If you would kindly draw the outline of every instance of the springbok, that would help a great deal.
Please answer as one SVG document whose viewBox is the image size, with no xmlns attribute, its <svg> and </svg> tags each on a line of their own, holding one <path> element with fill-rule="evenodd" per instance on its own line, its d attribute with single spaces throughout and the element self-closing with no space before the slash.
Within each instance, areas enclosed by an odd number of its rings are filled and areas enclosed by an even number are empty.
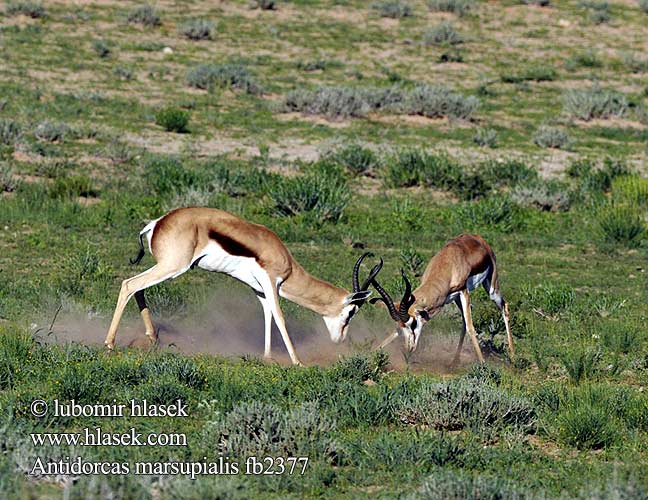
<svg viewBox="0 0 648 500">
<path fill-rule="evenodd" d="M 489 244 L 479 235 L 462 234 L 448 242 L 429 262 L 422 277 L 420 286 L 412 292 L 410 283 L 405 273 L 401 271 L 406 290 L 400 303 L 397 307 L 389 295 L 373 277 L 372 282 L 380 297 L 371 299 L 371 304 L 379 300 L 385 303 L 391 316 L 397 323 L 397 329 L 383 341 L 379 348 L 385 347 L 402 333 L 404 337 L 406 349 L 410 352 L 416 349 L 423 325 L 446 304 L 454 302 L 462 313 L 463 325 L 458 347 L 452 363 L 454 366 L 458 362 L 466 331 L 470 333 L 471 339 L 479 361 L 484 362 L 472 320 L 469 293 L 481 284 L 502 313 L 507 334 L 510 356 L 514 355 L 513 341 L 510 329 L 508 305 L 500 292 L 495 256 Z"/>
<path fill-rule="evenodd" d="M 125 307 L 131 296 L 135 296 L 149 338 L 153 344 L 157 339 L 150 312 L 146 304 L 144 290 L 165 280 L 175 278 L 196 266 L 209 271 L 224 273 L 248 285 L 255 292 L 263 307 L 265 326 L 265 342 L 264 357 L 271 358 L 271 324 L 274 317 L 293 364 L 301 364 L 289 337 L 279 302 L 279 295 L 322 315 L 332 340 L 337 343 L 345 339 L 350 321 L 371 293 L 368 287 L 383 266 L 382 259 L 372 270 L 363 285 L 359 284 L 358 274 L 363 259 L 373 254 L 365 253 L 356 261 L 352 274 L 353 293 L 311 276 L 296 261 L 276 234 L 266 227 L 243 220 L 227 212 L 215 209 L 191 207 L 176 209 L 146 225 L 139 235 L 140 249 L 132 264 L 139 263 L 145 254 L 143 238 L 147 237 L 149 249 L 156 261 L 155 265 L 142 273 L 123 281 L 105 344 L 111 350 L 114 346 L 117 329 Z"/>
</svg>

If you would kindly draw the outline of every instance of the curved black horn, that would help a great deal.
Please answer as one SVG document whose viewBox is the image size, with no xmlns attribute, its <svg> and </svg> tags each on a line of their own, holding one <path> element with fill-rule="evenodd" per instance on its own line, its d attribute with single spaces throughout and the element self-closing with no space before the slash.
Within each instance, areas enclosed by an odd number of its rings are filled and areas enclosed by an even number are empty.
<svg viewBox="0 0 648 500">
<path fill-rule="evenodd" d="M 382 268 L 384 263 L 383 259 L 381 258 L 380 257 L 380 262 L 374 266 L 371 270 L 369 275 L 367 279 L 365 280 L 360 289 L 362 291 L 366 291 L 371 283 L 378 274 Z"/>
<path fill-rule="evenodd" d="M 366 252 L 359 257 L 355 264 L 353 269 L 352 280 L 353 292 L 357 292 L 362 290 L 359 284 L 359 279 L 358 275 L 361 264 L 364 259 L 369 256 L 373 256 L 372 252 Z"/>
<path fill-rule="evenodd" d="M 400 321 L 400 317 L 396 308 L 393 301 L 389 295 L 374 278 L 371 283 L 378 292 L 381 297 L 371 299 L 370 302 L 372 304 L 380 300 L 385 303 L 387 307 L 392 318 L 396 321 Z"/>
<path fill-rule="evenodd" d="M 406 322 L 409 318 L 409 307 L 413 304 L 415 300 L 411 292 L 411 284 L 403 270 L 401 270 L 401 274 L 405 284 L 405 291 L 402 298 L 399 308 L 398 314 L 401 321 Z"/>
</svg>

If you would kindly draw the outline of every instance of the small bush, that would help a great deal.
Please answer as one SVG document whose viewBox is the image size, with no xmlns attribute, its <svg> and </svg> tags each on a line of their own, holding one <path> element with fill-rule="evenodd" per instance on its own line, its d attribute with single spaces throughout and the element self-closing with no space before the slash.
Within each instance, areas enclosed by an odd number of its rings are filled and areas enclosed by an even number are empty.
<svg viewBox="0 0 648 500">
<path fill-rule="evenodd" d="M 277 4 L 276 0 L 253 0 L 250 4 L 250 8 L 255 9 L 257 8 L 263 10 L 274 10 L 277 8 Z"/>
<path fill-rule="evenodd" d="M 452 23 L 445 21 L 426 31 L 423 36 L 423 45 L 456 45 L 464 42 L 464 37 L 456 31 Z"/>
<path fill-rule="evenodd" d="M 598 228 L 602 235 L 604 241 L 631 247 L 637 246 L 645 233 L 645 226 L 643 214 L 636 206 L 611 202 L 604 205 L 600 208 L 597 217 Z"/>
<path fill-rule="evenodd" d="M 478 166 L 481 173 L 488 183 L 498 187 L 507 187 L 536 182 L 538 178 L 538 174 L 536 170 L 528 166 L 524 161 L 515 159 L 500 159 L 496 160 L 489 160 Z"/>
<path fill-rule="evenodd" d="M 128 22 L 131 23 L 139 24 L 150 27 L 160 26 L 162 24 L 160 16 L 155 8 L 150 5 L 142 5 L 131 11 L 128 15 Z"/>
<path fill-rule="evenodd" d="M 117 66 L 113 69 L 113 73 L 119 80 L 128 81 L 133 80 L 134 76 L 133 69 L 129 67 L 124 66 Z"/>
<path fill-rule="evenodd" d="M 595 24 L 601 24 L 609 21 L 611 16 L 610 13 L 610 4 L 606 1 L 584 0 L 580 0 L 579 5 L 580 7 L 588 10 L 589 17 L 591 22 Z"/>
<path fill-rule="evenodd" d="M 538 209 L 544 211 L 565 211 L 569 209 L 570 203 L 570 198 L 566 186 L 558 181 L 545 182 L 535 182 L 525 185 L 518 186 L 512 190 L 511 195 L 512 199 L 521 206 Z"/>
<path fill-rule="evenodd" d="M 331 119 L 338 119 L 352 117 L 363 117 L 370 111 L 372 107 L 368 101 L 365 92 L 359 89 L 344 87 L 321 87 L 314 91 L 298 90 L 291 91 L 286 97 L 284 101 L 284 110 L 290 112 L 299 112 L 307 114 L 323 115 Z"/>
<path fill-rule="evenodd" d="M 341 166 L 350 173 L 355 176 L 372 174 L 375 170 L 378 164 L 378 159 L 375 153 L 370 149 L 356 143 L 351 143 L 341 148 L 326 155 L 326 160 L 337 164 Z"/>
<path fill-rule="evenodd" d="M 574 305 L 576 296 L 574 289 L 568 285 L 562 284 L 556 284 L 547 282 L 524 290 L 524 298 L 529 307 L 533 309 L 537 309 L 547 315 L 553 316 L 568 310 Z"/>
<path fill-rule="evenodd" d="M 137 151 L 133 149 L 130 145 L 117 139 L 113 138 L 107 144 L 104 152 L 105 156 L 111 160 L 116 165 L 127 163 L 134 159 L 137 154 Z"/>
<path fill-rule="evenodd" d="M 144 178 L 147 188 L 150 189 L 159 196 L 164 196 L 193 187 L 202 186 L 203 179 L 195 172 L 186 168 L 179 159 L 172 157 L 154 157 L 145 162 L 144 169 Z"/>
<path fill-rule="evenodd" d="M 507 196 L 498 195 L 500 196 L 491 196 L 476 202 L 466 203 L 460 206 L 456 212 L 457 222 L 463 227 L 467 226 L 476 229 L 491 228 L 503 231 L 509 231 L 520 227 L 523 222 L 519 207 Z"/>
<path fill-rule="evenodd" d="M 213 39 L 215 28 L 214 24 L 208 20 L 195 18 L 197 19 L 191 19 L 182 24 L 179 29 L 181 35 L 191 40 L 209 40 Z"/>
<path fill-rule="evenodd" d="M 71 131 L 70 127 L 61 122 L 54 122 L 46 120 L 37 125 L 34 131 L 36 138 L 43 141 L 52 142 L 63 142 L 70 133 Z"/>
<path fill-rule="evenodd" d="M 302 214 L 310 218 L 316 223 L 320 224 L 327 221 L 336 222 L 341 218 L 350 200 L 350 194 L 346 181 L 337 170 L 325 165 L 319 168 L 314 168 L 306 174 L 290 178 L 283 178 L 272 185 L 268 192 L 272 205 L 273 211 L 279 216 L 297 216 Z"/>
<path fill-rule="evenodd" d="M 20 125 L 16 122 L 10 119 L 4 119 L 0 118 L 0 145 L 5 145 L 10 146 L 15 144 L 21 138 L 22 134 L 22 129 Z"/>
<path fill-rule="evenodd" d="M 73 399 L 77 402 L 91 404 L 99 400 L 103 392 L 102 376 L 94 366 L 88 363 L 67 363 L 60 374 L 55 375 L 55 393 L 60 399 L 69 400 Z"/>
<path fill-rule="evenodd" d="M 413 9 L 409 4 L 403 0 L 381 0 L 383 1 L 374 2 L 371 6 L 372 9 L 377 11 L 383 17 L 398 19 L 406 17 L 411 17 L 413 14 Z"/>
<path fill-rule="evenodd" d="M 5 331 L 3 330 L 0 336 L 0 389 L 4 390 L 9 388 L 14 387 L 16 381 L 20 379 L 25 373 L 31 355 L 36 346 L 34 338 L 23 331 L 15 330 Z"/>
<path fill-rule="evenodd" d="M 648 72 L 648 59 L 638 57 L 633 51 L 629 53 L 623 53 L 623 61 L 624 65 L 634 73 L 643 73 Z"/>
<path fill-rule="evenodd" d="M 202 64 L 195 67 L 188 72 L 186 79 L 189 86 L 201 89 L 211 90 L 215 88 L 229 88 L 243 91 L 248 94 L 262 94 L 262 89 L 248 70 L 243 66 L 235 64 Z"/>
<path fill-rule="evenodd" d="M 538 82 L 549 81 L 554 81 L 557 76 L 556 70 L 550 66 L 544 65 L 534 65 L 527 68 L 522 73 L 508 74 L 501 75 L 502 82 L 507 83 L 520 83 L 526 81 L 534 81 Z"/>
<path fill-rule="evenodd" d="M 568 116 L 586 121 L 598 118 L 622 117 L 627 112 L 628 106 L 628 101 L 624 95 L 614 91 L 606 90 L 596 85 L 588 89 L 572 89 L 568 90 L 563 99 L 563 108 Z"/>
<path fill-rule="evenodd" d="M 407 187 L 419 185 L 448 189 L 457 184 L 458 180 L 462 175 L 462 168 L 445 153 L 429 153 L 424 150 L 415 148 L 402 148 L 395 151 L 386 159 L 384 168 L 382 173 L 385 183 L 388 187 Z"/>
<path fill-rule="evenodd" d="M 533 136 L 533 142 L 538 146 L 544 148 L 567 149 L 571 146 L 571 140 L 568 134 L 562 129 L 545 125 L 541 125 L 536 131 Z"/>
<path fill-rule="evenodd" d="M 109 56 L 111 51 L 106 41 L 102 40 L 96 40 L 92 42 L 92 47 L 95 53 L 101 58 L 105 58 Z"/>
<path fill-rule="evenodd" d="M 0 162 L 0 193 L 6 192 L 10 192 L 14 191 L 18 184 L 13 175 L 13 170 L 9 164 L 4 162 Z"/>
<path fill-rule="evenodd" d="M 153 378 L 149 381 L 139 385 L 137 392 L 137 399 L 145 400 L 150 404 L 158 405 L 162 404 L 167 405 L 175 403 L 179 400 L 184 402 L 188 401 L 190 393 L 186 386 L 179 383 L 174 377 L 167 376 Z"/>
<path fill-rule="evenodd" d="M 190 115 L 188 111 L 177 108 L 170 107 L 168 108 L 163 108 L 157 112 L 155 118 L 156 124 L 162 127 L 167 131 L 171 132 L 184 133 L 188 132 L 187 126 L 189 121 Z"/>
<path fill-rule="evenodd" d="M 597 350 L 585 349 L 574 349 L 562 353 L 560 359 L 570 378 L 575 383 L 579 383 L 584 379 L 592 378 L 598 370 L 598 365 L 601 355 Z"/>
<path fill-rule="evenodd" d="M 526 489 L 518 486 L 511 480 L 501 476 L 492 476 L 461 471 L 457 471 L 447 468 L 443 468 L 434 471 L 423 483 L 417 492 L 409 496 L 407 500 L 451 500 L 468 499 L 472 500 L 493 499 L 522 499 L 531 497 Z"/>
<path fill-rule="evenodd" d="M 191 388 L 202 388 L 205 384 L 205 376 L 201 371 L 195 361 L 186 357 L 173 354 L 165 354 L 160 356 L 148 358 L 140 365 L 141 378 L 155 379 L 166 377 L 173 379 Z"/>
<path fill-rule="evenodd" d="M 612 199 L 619 202 L 642 207 L 648 207 L 648 179 L 640 177 L 637 175 L 623 175 L 614 178 L 611 185 Z"/>
<path fill-rule="evenodd" d="M 460 379 L 451 381 L 425 384 L 417 395 L 403 402 L 397 410 L 397 414 L 403 423 L 418 425 L 426 425 L 436 429 L 453 430 L 469 428 L 478 433 L 490 436 L 510 427 L 525 431 L 533 431 L 536 421 L 536 413 L 531 403 L 522 397 L 472 379 Z"/>
<path fill-rule="evenodd" d="M 26 1 L 11 1 L 7 3 L 6 14 L 10 16 L 23 15 L 33 18 L 43 18 L 47 14 L 41 2 L 25 0 Z"/>
<path fill-rule="evenodd" d="M 563 410 L 557 417 L 558 436 L 561 441 L 581 449 L 600 449 L 614 444 L 619 438 L 616 421 L 605 408 L 585 403 L 579 403 Z"/>
<path fill-rule="evenodd" d="M 436 118 L 445 117 L 463 119 L 470 119 L 477 110 L 480 104 L 479 99 L 473 96 L 466 97 L 461 94 L 454 92 L 443 86 L 439 86 L 419 85 L 407 94 L 405 101 L 402 106 L 402 110 L 406 113 L 412 115 L 419 115 L 431 118 Z"/>
<path fill-rule="evenodd" d="M 497 145 L 497 131 L 493 129 L 487 129 L 479 128 L 473 138 L 473 142 L 479 146 L 484 147 L 495 148 Z"/>
<path fill-rule="evenodd" d="M 580 52 L 569 58 L 566 63 L 566 68 L 573 72 L 577 67 L 595 68 L 599 68 L 603 66 L 603 63 L 599 57 L 597 51 L 593 49 L 590 49 L 583 52 Z"/>
<path fill-rule="evenodd" d="M 472 9 L 475 4 L 475 0 L 428 0 L 428 6 L 431 11 L 442 12 L 449 12 L 462 16 L 468 13 Z"/>
</svg>

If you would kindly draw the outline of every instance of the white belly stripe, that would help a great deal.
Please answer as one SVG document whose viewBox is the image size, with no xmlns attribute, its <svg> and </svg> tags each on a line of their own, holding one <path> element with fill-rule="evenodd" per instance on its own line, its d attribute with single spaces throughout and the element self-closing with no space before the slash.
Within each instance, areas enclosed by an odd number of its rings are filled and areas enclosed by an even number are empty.
<svg viewBox="0 0 648 500">
<path fill-rule="evenodd" d="M 210 271 L 224 273 L 246 284 L 256 291 L 264 293 L 257 277 L 262 273 L 267 273 L 256 261 L 253 257 L 245 257 L 232 255 L 222 249 L 219 245 L 214 242 L 210 242 L 201 253 L 201 256 L 196 259 L 198 267 Z"/>
</svg>

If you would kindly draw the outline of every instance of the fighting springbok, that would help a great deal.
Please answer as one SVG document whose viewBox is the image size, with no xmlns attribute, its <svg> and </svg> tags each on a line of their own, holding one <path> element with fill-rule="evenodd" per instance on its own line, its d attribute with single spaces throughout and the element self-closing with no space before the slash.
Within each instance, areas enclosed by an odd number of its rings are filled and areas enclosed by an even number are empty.
<svg viewBox="0 0 648 500">
<path fill-rule="evenodd" d="M 463 234 L 451 240 L 430 260 L 422 277 L 420 286 L 412 293 L 410 283 L 405 273 L 401 271 L 406 290 L 400 303 L 397 307 L 389 295 L 373 277 L 372 283 L 381 297 L 372 299 L 372 303 L 378 300 L 383 301 L 387 307 L 391 316 L 397 323 L 397 330 L 385 339 L 379 347 L 383 348 L 402 333 L 404 337 L 406 349 L 411 352 L 415 349 L 418 343 L 423 325 L 446 304 L 454 302 L 462 314 L 463 326 L 457 350 L 452 365 L 458 362 L 466 331 L 470 334 L 475 351 L 480 362 L 484 361 L 472 320 L 469 293 L 481 284 L 502 313 L 507 334 L 510 356 L 514 355 L 513 341 L 510 329 L 508 305 L 500 292 L 495 256 L 489 244 L 481 236 L 467 234 Z"/>
<path fill-rule="evenodd" d="M 105 343 L 110 350 L 114 347 L 116 332 L 125 307 L 131 296 L 135 296 L 149 339 L 154 343 L 157 339 L 150 312 L 146 304 L 144 290 L 165 280 L 175 278 L 196 266 L 209 271 L 224 273 L 248 285 L 255 292 L 263 307 L 265 324 L 265 358 L 271 357 L 271 326 L 273 317 L 280 332 L 293 364 L 301 364 L 288 334 L 279 302 L 279 295 L 322 315 L 332 340 L 337 343 L 345 339 L 350 321 L 372 292 L 368 290 L 371 280 L 376 277 L 383 264 L 381 260 L 371 271 L 368 279 L 360 286 L 358 276 L 360 266 L 364 258 L 371 255 L 368 251 L 357 260 L 352 273 L 353 293 L 311 276 L 293 257 L 275 233 L 266 227 L 243 220 L 227 212 L 215 209 L 191 207 L 176 209 L 146 225 L 140 233 L 140 250 L 136 258 L 130 263 L 137 264 L 145 254 L 143 238 L 147 237 L 149 249 L 156 261 L 155 265 L 142 273 L 123 281 L 115 310 Z"/>
</svg>

